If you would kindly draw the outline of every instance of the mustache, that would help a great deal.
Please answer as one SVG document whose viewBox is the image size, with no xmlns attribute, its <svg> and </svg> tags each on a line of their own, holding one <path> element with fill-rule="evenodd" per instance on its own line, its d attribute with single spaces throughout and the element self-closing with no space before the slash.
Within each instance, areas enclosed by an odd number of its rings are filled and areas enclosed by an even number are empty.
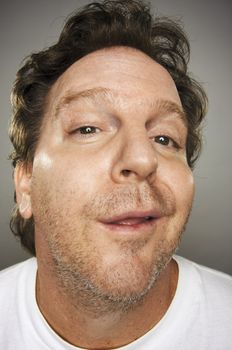
<svg viewBox="0 0 232 350">
<path fill-rule="evenodd" d="M 141 187 L 132 184 L 124 187 L 120 187 L 112 189 L 108 192 L 100 193 L 90 200 L 83 208 L 84 214 L 90 217 L 96 216 L 95 217 L 103 216 L 116 215 L 124 212 L 136 210 L 149 210 L 154 209 L 160 212 L 162 216 L 167 216 L 171 215 L 175 212 L 176 208 L 176 204 L 174 195 L 171 192 L 166 186 L 151 186 L 145 185 Z"/>
</svg>

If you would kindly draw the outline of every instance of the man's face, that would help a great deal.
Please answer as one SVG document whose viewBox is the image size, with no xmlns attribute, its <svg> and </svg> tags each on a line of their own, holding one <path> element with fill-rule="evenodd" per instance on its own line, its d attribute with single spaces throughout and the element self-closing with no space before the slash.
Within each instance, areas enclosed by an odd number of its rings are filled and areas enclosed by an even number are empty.
<svg viewBox="0 0 232 350">
<path fill-rule="evenodd" d="M 73 295 L 87 290 L 99 297 L 116 301 L 138 299 L 153 285 L 158 275 L 168 262 L 177 246 L 191 207 L 193 195 L 193 181 L 192 174 L 187 164 L 185 151 L 187 130 L 180 100 L 174 82 L 166 70 L 143 53 L 130 48 L 112 48 L 92 53 L 73 64 L 56 82 L 49 93 L 40 140 L 35 155 L 32 172 L 31 192 L 32 210 L 35 219 L 36 245 L 38 257 L 52 264 L 62 285 Z"/>
</svg>

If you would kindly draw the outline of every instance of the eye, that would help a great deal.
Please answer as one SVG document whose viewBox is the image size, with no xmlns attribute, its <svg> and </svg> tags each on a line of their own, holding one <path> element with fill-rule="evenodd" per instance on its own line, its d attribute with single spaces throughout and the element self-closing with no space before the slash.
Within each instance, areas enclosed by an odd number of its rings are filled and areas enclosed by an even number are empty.
<svg viewBox="0 0 232 350">
<path fill-rule="evenodd" d="M 83 126 L 76 129 L 72 131 L 71 130 L 71 134 L 78 134 L 82 136 L 86 136 L 90 135 L 90 136 L 95 134 L 101 131 L 100 130 L 100 129 L 96 127 L 88 125 L 87 126 Z"/>
<path fill-rule="evenodd" d="M 85 134 L 83 135 L 89 134 L 93 134 L 97 132 L 97 128 L 92 126 L 83 126 L 85 127 L 81 127 L 78 129 L 76 130 L 79 131 L 80 134 Z"/>
<path fill-rule="evenodd" d="M 164 146 L 171 147 L 178 149 L 180 149 L 180 146 L 171 138 L 165 135 L 159 135 L 154 138 L 155 142 L 160 144 Z"/>
</svg>

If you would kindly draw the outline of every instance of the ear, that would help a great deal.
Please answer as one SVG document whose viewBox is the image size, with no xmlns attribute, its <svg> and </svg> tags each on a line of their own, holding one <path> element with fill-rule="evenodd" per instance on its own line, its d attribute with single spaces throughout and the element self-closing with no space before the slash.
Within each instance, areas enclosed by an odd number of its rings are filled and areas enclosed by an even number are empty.
<svg viewBox="0 0 232 350">
<path fill-rule="evenodd" d="M 31 183 L 32 171 L 32 167 L 27 166 L 22 164 L 17 164 L 14 173 L 14 179 L 16 194 L 16 199 L 19 209 L 19 211 L 21 215 L 24 219 L 28 219 L 32 216 L 31 199 Z"/>
</svg>

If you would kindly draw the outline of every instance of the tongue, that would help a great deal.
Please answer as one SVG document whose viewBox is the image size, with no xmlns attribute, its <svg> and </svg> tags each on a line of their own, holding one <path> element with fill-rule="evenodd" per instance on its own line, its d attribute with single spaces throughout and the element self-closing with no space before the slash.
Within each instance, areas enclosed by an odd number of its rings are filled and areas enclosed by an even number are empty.
<svg viewBox="0 0 232 350">
<path fill-rule="evenodd" d="M 141 218 L 143 217 L 139 218 L 125 218 L 125 219 L 113 222 L 112 223 L 112 224 L 119 225 L 133 225 L 140 224 L 144 222 L 145 222 L 145 218 Z"/>
</svg>

